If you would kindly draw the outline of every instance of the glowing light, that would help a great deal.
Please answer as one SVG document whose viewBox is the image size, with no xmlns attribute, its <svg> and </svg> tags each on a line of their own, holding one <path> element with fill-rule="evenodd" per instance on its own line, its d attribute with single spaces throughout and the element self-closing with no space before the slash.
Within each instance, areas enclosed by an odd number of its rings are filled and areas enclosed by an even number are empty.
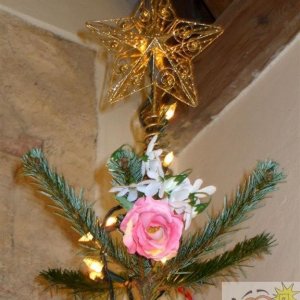
<svg viewBox="0 0 300 300">
<path fill-rule="evenodd" d="M 170 166 L 174 159 L 174 154 L 175 153 L 172 152 L 168 153 L 165 157 L 163 162 L 163 166 L 166 167 Z"/>
<path fill-rule="evenodd" d="M 169 258 L 165 257 L 161 259 L 161 263 L 163 264 L 167 264 L 166 263 L 168 259 Z"/>
<path fill-rule="evenodd" d="M 86 234 L 81 237 L 78 241 L 81 242 L 88 242 L 93 240 L 93 236 L 90 232 Z"/>
<path fill-rule="evenodd" d="M 117 222 L 117 218 L 112 216 L 108 218 L 105 224 L 105 226 L 109 227 L 116 224 Z"/>
<path fill-rule="evenodd" d="M 103 273 L 101 271 L 100 273 L 96 272 L 92 271 L 94 272 L 90 272 L 89 275 L 89 277 L 90 279 L 95 281 L 96 280 L 99 278 L 99 279 L 103 279 L 104 277 Z"/>
<path fill-rule="evenodd" d="M 101 273 L 104 266 L 103 263 L 93 259 L 87 258 L 86 257 L 83 261 L 91 270 L 97 273 Z"/>
<path fill-rule="evenodd" d="M 169 120 L 172 119 L 175 113 L 176 107 L 177 107 L 177 103 L 175 103 L 171 105 L 170 106 L 166 112 L 165 117 L 168 121 Z"/>
<path fill-rule="evenodd" d="M 112 70 L 111 83 L 106 97 L 112 104 L 136 92 L 149 87 L 149 82 L 144 80 L 151 65 L 151 85 L 156 87 L 180 101 L 194 107 L 198 104 L 196 87 L 194 81 L 194 76 L 192 60 L 215 40 L 223 31 L 221 27 L 180 19 L 176 14 L 171 4 L 171 0 L 141 0 L 132 17 L 99 21 L 93 21 L 87 22 L 87 27 L 97 35 L 102 45 L 115 54 Z"/>
</svg>

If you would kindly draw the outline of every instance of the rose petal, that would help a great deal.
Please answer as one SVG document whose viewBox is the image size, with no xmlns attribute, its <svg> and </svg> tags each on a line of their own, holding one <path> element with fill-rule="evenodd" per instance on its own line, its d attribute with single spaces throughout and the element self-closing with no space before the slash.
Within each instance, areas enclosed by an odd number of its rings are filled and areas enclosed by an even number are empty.
<svg viewBox="0 0 300 300">
<path fill-rule="evenodd" d="M 125 231 L 124 242 L 130 253 L 136 252 L 141 255 L 154 260 L 159 261 L 165 257 L 173 257 L 176 255 L 181 237 L 183 228 L 183 220 L 181 216 L 174 214 L 167 201 L 163 200 L 155 200 L 150 197 L 145 197 L 137 200 L 131 210 L 127 214 L 123 220 L 120 227 L 123 232 Z"/>
</svg>

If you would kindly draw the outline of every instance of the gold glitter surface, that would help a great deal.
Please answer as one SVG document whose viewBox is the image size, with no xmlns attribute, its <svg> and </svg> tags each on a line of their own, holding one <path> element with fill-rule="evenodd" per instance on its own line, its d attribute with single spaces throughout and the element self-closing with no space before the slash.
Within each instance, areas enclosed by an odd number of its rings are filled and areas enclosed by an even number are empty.
<svg viewBox="0 0 300 300">
<path fill-rule="evenodd" d="M 223 32 L 222 28 L 216 26 L 187 21 L 177 17 L 169 0 L 142 0 L 139 6 L 132 17 L 100 21 L 93 21 L 87 22 L 87 27 L 96 33 L 101 44 L 105 46 L 109 51 L 116 53 L 113 65 L 113 72 L 109 89 L 107 100 L 113 103 L 147 87 L 153 86 L 183 102 L 194 107 L 198 104 L 192 67 L 192 59 L 205 49 L 209 45 Z"/>
</svg>

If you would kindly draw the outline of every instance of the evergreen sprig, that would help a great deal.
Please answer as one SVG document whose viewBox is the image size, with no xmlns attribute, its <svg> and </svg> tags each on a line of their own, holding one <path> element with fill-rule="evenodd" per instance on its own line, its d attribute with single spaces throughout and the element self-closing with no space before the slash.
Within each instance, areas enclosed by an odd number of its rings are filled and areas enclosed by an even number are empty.
<svg viewBox="0 0 300 300">
<path fill-rule="evenodd" d="M 99 222 L 91 205 L 84 199 L 82 191 L 79 196 L 77 196 L 74 189 L 66 183 L 64 177 L 59 175 L 53 170 L 49 166 L 48 162 L 43 153 L 40 149 L 33 149 L 22 157 L 23 162 L 24 174 L 32 178 L 40 193 L 48 197 L 54 204 L 53 208 L 55 209 L 57 214 L 61 216 L 71 223 L 73 229 L 81 236 L 90 232 L 98 244 L 100 244 L 101 250 L 106 252 L 112 260 L 127 269 L 132 265 L 132 257 L 118 246 L 116 244 L 112 239 L 108 232 L 101 226 L 99 226 Z"/>
<path fill-rule="evenodd" d="M 57 214 L 71 223 L 73 229 L 81 236 L 90 232 L 94 238 L 100 242 L 103 247 L 107 250 L 113 249 L 113 242 L 105 230 L 98 225 L 98 220 L 92 207 L 87 201 L 83 199 L 83 192 L 81 191 L 79 196 L 77 196 L 75 190 L 67 184 L 63 176 L 58 175 L 55 171 L 50 168 L 48 162 L 43 153 L 40 149 L 33 149 L 22 157 L 25 176 L 31 177 L 36 185 L 39 192 L 54 202 L 54 206 L 50 206 L 55 209 Z"/>
<path fill-rule="evenodd" d="M 49 166 L 48 162 L 41 149 L 33 149 L 22 157 L 23 163 L 24 175 L 32 178 L 39 192 L 54 202 L 54 206 L 52 206 L 56 211 L 56 213 L 70 222 L 74 230 L 81 236 L 90 232 L 94 237 L 98 237 L 101 241 L 101 235 L 106 238 L 105 233 L 100 232 L 101 230 L 98 225 L 98 221 L 94 211 L 89 203 L 83 199 L 83 191 L 80 192 L 79 196 L 77 196 L 74 189 L 66 183 L 64 177 L 59 175 L 53 170 Z"/>
<path fill-rule="evenodd" d="M 211 259 L 191 264 L 184 268 L 178 273 L 173 274 L 167 278 L 167 285 L 172 286 L 184 286 L 199 287 L 204 284 L 211 284 L 215 278 L 220 277 L 236 276 L 235 271 L 245 266 L 245 262 L 248 260 L 261 255 L 270 253 L 270 249 L 274 244 L 275 241 L 272 235 L 267 233 L 263 233 L 248 240 L 239 243 L 230 251 L 228 251 Z"/>
<path fill-rule="evenodd" d="M 170 264 L 176 270 L 184 268 L 189 264 L 191 264 L 198 260 L 202 255 L 217 249 L 218 247 L 220 238 L 226 234 L 238 230 L 236 226 L 247 219 L 252 211 L 260 206 L 264 198 L 276 189 L 277 184 L 283 181 L 285 176 L 279 168 L 279 165 L 273 161 L 260 161 L 244 183 L 238 187 L 234 197 L 231 201 L 230 205 L 227 204 L 227 199 L 225 196 L 224 207 L 220 214 L 215 217 L 211 218 L 203 230 L 197 232 L 183 240 L 176 257 Z"/>
<path fill-rule="evenodd" d="M 88 278 L 86 275 L 79 271 L 56 269 L 48 269 L 40 273 L 40 276 L 44 279 L 52 286 L 59 287 L 60 289 L 64 289 L 71 290 L 75 294 L 91 294 L 95 296 L 103 296 L 109 293 L 109 287 L 107 282 L 103 280 L 99 281 L 95 281 Z"/>
<path fill-rule="evenodd" d="M 143 177 L 141 171 L 142 160 L 134 151 L 131 147 L 127 145 L 123 145 L 123 146 L 116 150 L 111 156 L 107 164 L 108 169 L 111 174 L 113 178 L 112 182 L 113 186 L 118 185 L 122 186 L 129 185 L 133 183 L 137 183 L 141 181 Z"/>
<path fill-rule="evenodd" d="M 269 252 L 274 240 L 270 234 L 264 233 L 253 238 L 237 244 L 233 249 L 206 260 L 204 255 L 219 248 L 221 237 L 238 230 L 238 226 L 249 217 L 250 213 L 261 205 L 262 201 L 267 195 L 275 190 L 277 184 L 285 178 L 277 163 L 270 161 L 259 162 L 255 168 L 242 185 L 238 187 L 234 197 L 228 202 L 226 196 L 223 210 L 216 217 L 212 217 L 203 229 L 183 239 L 176 257 L 168 262 L 158 270 L 156 265 L 152 265 L 150 261 L 138 255 L 130 255 L 123 243 L 113 239 L 108 231 L 100 225 L 93 209 L 83 197 L 83 193 L 77 196 L 74 189 L 66 183 L 63 177 L 50 168 L 48 162 L 40 149 L 33 149 L 23 157 L 24 175 L 31 177 L 40 192 L 52 200 L 57 213 L 69 221 L 75 231 L 82 236 L 90 232 L 94 239 L 95 244 L 106 253 L 107 263 L 116 263 L 125 269 L 122 274 L 112 273 L 105 264 L 105 279 L 101 281 L 92 281 L 79 271 L 73 271 L 57 269 L 51 269 L 42 272 L 41 276 L 54 286 L 61 288 L 73 290 L 74 294 L 88 294 L 98 299 L 109 294 L 113 288 L 117 291 L 125 291 L 133 300 L 132 287 L 126 283 L 140 283 L 141 280 L 145 281 L 145 286 L 167 287 L 173 289 L 183 285 L 197 288 L 206 283 L 210 283 L 218 276 L 234 276 L 237 268 L 241 268 L 246 260 Z M 114 183 L 118 185 L 128 185 L 142 180 L 141 169 L 141 160 L 130 148 L 123 146 L 113 154 L 108 164 Z"/>
</svg>

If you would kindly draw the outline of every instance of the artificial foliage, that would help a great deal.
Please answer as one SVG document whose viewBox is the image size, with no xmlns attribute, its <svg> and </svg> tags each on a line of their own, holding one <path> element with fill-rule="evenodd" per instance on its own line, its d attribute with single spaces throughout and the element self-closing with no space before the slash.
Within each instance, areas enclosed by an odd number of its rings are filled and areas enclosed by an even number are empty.
<svg viewBox="0 0 300 300">
<path fill-rule="evenodd" d="M 42 151 L 38 149 L 33 149 L 23 157 L 24 173 L 33 179 L 36 189 L 53 201 L 52 207 L 55 213 L 65 218 L 80 237 L 89 235 L 91 238 L 77 244 L 82 247 L 81 252 L 84 256 L 97 260 L 103 265 L 101 278 L 91 279 L 88 274 L 81 271 L 54 269 L 42 271 L 40 275 L 52 286 L 68 290 L 80 299 L 117 299 L 118 295 L 126 294 L 129 299 L 156 299 L 165 294 L 172 298 L 184 288 L 195 291 L 207 284 L 214 284 L 217 279 L 224 277 L 237 276 L 239 270 L 249 264 L 250 260 L 264 254 L 268 254 L 275 241 L 272 235 L 268 233 L 262 233 L 249 239 L 244 240 L 233 246 L 229 245 L 226 251 L 223 251 L 229 235 L 239 230 L 239 225 L 248 219 L 254 210 L 262 205 L 262 200 L 269 196 L 276 188 L 277 184 L 283 181 L 284 175 L 276 162 L 270 161 L 259 162 L 254 170 L 244 179 L 230 199 L 224 198 L 224 208 L 219 214 L 210 217 L 206 225 L 192 234 L 187 232 L 180 238 L 180 245 L 175 256 L 165 261 L 153 260 L 138 254 L 130 254 L 122 240 L 124 232 L 120 231 L 120 223 L 124 220 L 124 216 L 131 210 L 134 203 L 127 200 L 129 191 L 122 197 L 115 195 L 115 199 L 120 203 L 111 211 L 118 214 L 117 224 L 108 226 L 97 218 L 93 209 L 84 198 L 82 191 L 77 194 L 74 189 L 68 185 L 63 176 L 57 174 L 49 165 Z M 113 153 L 107 164 L 115 187 L 120 185 L 129 186 L 141 182 L 147 175 L 142 176 L 142 162 L 146 154 L 138 155 L 128 146 L 124 146 Z M 165 181 L 175 177 L 181 183 L 189 177 L 184 172 L 178 175 L 165 175 Z M 137 197 L 145 197 L 144 193 L 139 191 Z M 211 201 L 202 201 L 206 203 Z"/>
</svg>

